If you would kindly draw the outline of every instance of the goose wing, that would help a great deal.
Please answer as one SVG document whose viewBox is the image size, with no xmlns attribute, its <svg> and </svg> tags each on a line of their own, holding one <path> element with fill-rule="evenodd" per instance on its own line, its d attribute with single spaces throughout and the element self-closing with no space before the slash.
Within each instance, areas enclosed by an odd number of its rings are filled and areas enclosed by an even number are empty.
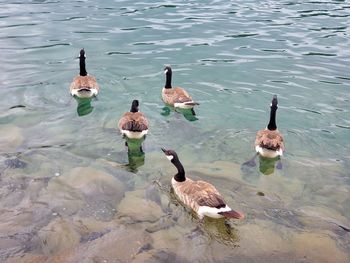
<svg viewBox="0 0 350 263">
<path fill-rule="evenodd" d="M 284 150 L 283 136 L 282 135 L 279 131 L 275 130 L 273 131 L 269 130 L 265 129 L 267 130 L 261 130 L 257 132 L 256 140 L 255 141 L 255 145 L 258 146 L 272 150 L 277 150 L 281 149 Z"/>
<path fill-rule="evenodd" d="M 140 112 L 133 113 L 131 112 L 126 112 L 121 118 L 118 123 L 118 126 L 120 130 L 127 130 L 136 132 L 140 132 L 148 129 L 148 121 L 144 114 Z"/>
<path fill-rule="evenodd" d="M 172 105 L 175 103 L 182 103 L 192 101 L 192 99 L 187 92 L 183 89 L 179 87 L 175 87 L 177 88 L 168 89 L 164 89 L 163 96 L 165 103 Z"/>
<path fill-rule="evenodd" d="M 195 203 L 197 207 L 202 206 L 206 206 L 218 208 L 225 207 L 226 203 L 217 190 L 214 186 L 206 182 L 202 181 L 190 181 L 190 184 L 184 184 L 181 190 L 182 193 L 188 197 L 191 201 L 191 202 Z"/>
<path fill-rule="evenodd" d="M 77 89 L 86 88 L 94 89 L 99 90 L 99 87 L 96 81 L 95 77 L 91 76 L 83 76 L 77 75 L 73 80 L 73 81 L 70 86 L 70 91 Z"/>
<path fill-rule="evenodd" d="M 206 206 L 218 208 L 225 207 L 226 205 L 225 201 L 224 200 L 221 196 L 220 194 L 214 186 L 206 182 L 202 181 L 196 181 L 197 185 L 202 189 L 200 192 L 200 197 L 197 202 L 199 206 Z"/>
<path fill-rule="evenodd" d="M 175 88 L 174 89 L 174 103 L 181 103 L 185 102 L 192 101 L 192 99 L 188 93 L 183 89 L 179 87 Z"/>
</svg>

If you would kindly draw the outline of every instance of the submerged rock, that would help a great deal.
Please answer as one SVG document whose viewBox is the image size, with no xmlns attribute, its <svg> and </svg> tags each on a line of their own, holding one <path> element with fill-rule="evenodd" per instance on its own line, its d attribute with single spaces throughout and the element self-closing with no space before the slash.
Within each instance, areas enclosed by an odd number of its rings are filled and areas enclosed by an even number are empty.
<svg viewBox="0 0 350 263">
<path fill-rule="evenodd" d="M 337 247 L 335 241 L 331 238 L 324 234 L 318 233 L 305 233 L 296 233 L 294 234 L 291 246 L 293 252 L 301 257 L 307 258 L 309 262 L 330 262 L 345 263 L 349 262 L 349 253 L 346 253 Z"/>
<path fill-rule="evenodd" d="M 79 244 L 80 240 L 80 236 L 71 223 L 71 222 L 61 218 L 57 218 L 57 219 L 53 221 L 48 225 L 41 229 L 38 233 L 38 235 L 42 245 L 42 250 L 45 255 L 52 255 L 63 250 L 73 247 Z"/>
<path fill-rule="evenodd" d="M 4 262 L 6 259 L 15 255 L 23 255 L 23 253 L 29 253 L 40 248 L 39 242 L 37 236 L 37 231 L 50 222 L 50 215 L 49 215 L 45 205 L 41 204 L 32 204 L 27 198 L 19 204 L 8 209 L 2 207 L 0 215 L 0 262 Z"/>
<path fill-rule="evenodd" d="M 158 189 L 158 188 L 155 183 L 151 184 L 145 189 L 145 192 L 144 197 L 148 200 L 152 201 L 156 203 L 160 206 L 162 206 L 161 200 L 160 193 Z"/>
<path fill-rule="evenodd" d="M 350 232 L 350 220 L 340 214 L 339 212 L 328 207 L 306 206 L 298 209 L 300 216 L 300 220 L 303 224 L 309 228 L 316 229 L 333 229 L 336 227 L 340 230 L 342 230 L 346 232 Z"/>
<path fill-rule="evenodd" d="M 133 263 L 161 263 L 166 262 L 179 263 L 183 263 L 192 262 L 190 261 L 185 260 L 185 258 L 178 257 L 174 252 L 163 250 L 165 249 L 152 249 L 154 250 L 147 251 L 143 253 L 138 254 L 133 261 Z"/>
<path fill-rule="evenodd" d="M 17 256 L 12 257 L 7 260 L 6 263 L 30 263 L 47 262 L 45 261 L 49 258 L 48 257 L 44 255 L 40 255 L 36 254 L 26 253 L 25 255 Z"/>
<path fill-rule="evenodd" d="M 86 262 L 132 262 L 135 257 L 138 253 L 140 249 L 150 242 L 150 237 L 140 229 L 138 230 L 122 226 L 119 227 L 97 239 L 70 248 L 58 253 L 52 257 L 50 262 L 63 262 L 67 263 Z"/>
<path fill-rule="evenodd" d="M 137 190 L 135 191 L 125 192 L 125 198 L 122 200 L 117 208 L 118 212 L 121 217 L 128 217 L 135 221 L 141 221 L 154 222 L 159 220 L 164 214 L 161 208 L 158 204 L 153 201 L 144 198 L 145 191 L 141 190 Z"/>
<path fill-rule="evenodd" d="M 0 151 L 6 153 L 11 152 L 15 152 L 18 147 L 22 144 L 23 140 L 23 136 L 21 132 L 21 129 L 14 125 L 2 125 L 4 126 L 0 126 Z"/>
<path fill-rule="evenodd" d="M 278 251 L 281 253 L 286 253 L 289 249 L 288 242 L 280 236 L 278 232 L 272 229 L 274 225 L 272 222 L 268 222 L 261 220 L 255 220 L 256 224 L 246 224 L 239 227 L 240 239 L 239 245 L 243 249 L 239 252 L 244 255 L 252 255 L 252 250 L 256 255 L 263 254 L 267 254 L 273 251 Z"/>
<path fill-rule="evenodd" d="M 102 237 L 105 233 L 106 232 L 92 232 L 88 234 L 81 237 L 80 242 L 83 243 L 92 241 Z"/>
<path fill-rule="evenodd" d="M 52 178 L 49 182 L 48 186 L 44 191 L 40 198 L 45 201 L 49 200 L 49 206 L 56 212 L 67 215 L 74 214 L 78 212 L 85 216 L 91 216 L 101 220 L 109 220 L 115 215 L 115 206 L 123 198 L 125 189 L 124 184 L 110 174 L 92 168 L 82 167 L 78 167 L 71 170 L 70 172 L 62 174 L 61 176 Z"/>
<path fill-rule="evenodd" d="M 120 199 L 123 195 L 123 185 L 118 179 L 113 176 L 102 171 L 97 170 L 92 168 L 84 167 L 79 167 L 72 169 L 69 173 L 64 175 L 57 179 L 58 181 L 63 182 L 69 186 L 78 190 L 82 193 L 86 194 L 90 194 L 96 192 L 102 192 L 108 195 L 117 195 Z"/>
<path fill-rule="evenodd" d="M 27 165 L 28 164 L 22 161 L 16 157 L 11 159 L 6 159 L 5 162 L 6 167 L 9 168 L 14 169 L 18 168 L 22 168 L 22 169 L 26 167 Z"/>
</svg>

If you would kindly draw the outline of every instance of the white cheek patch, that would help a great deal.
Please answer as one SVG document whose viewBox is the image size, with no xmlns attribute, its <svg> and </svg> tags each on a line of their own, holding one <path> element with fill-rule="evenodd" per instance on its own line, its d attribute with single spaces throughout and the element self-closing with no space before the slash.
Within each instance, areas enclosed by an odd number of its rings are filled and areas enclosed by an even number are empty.
<svg viewBox="0 0 350 263">
<path fill-rule="evenodd" d="M 169 71 L 168 70 L 169 69 L 164 70 L 164 74 L 165 74 Z"/>
<path fill-rule="evenodd" d="M 172 155 L 168 155 L 166 156 L 169 161 L 170 161 L 175 157 Z"/>
</svg>

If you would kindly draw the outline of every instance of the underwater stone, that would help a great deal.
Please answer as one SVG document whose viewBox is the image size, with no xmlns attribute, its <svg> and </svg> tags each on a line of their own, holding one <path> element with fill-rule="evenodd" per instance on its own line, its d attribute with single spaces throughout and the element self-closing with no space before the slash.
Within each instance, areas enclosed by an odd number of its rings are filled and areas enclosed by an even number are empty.
<svg viewBox="0 0 350 263">
<path fill-rule="evenodd" d="M 28 164 L 24 162 L 17 158 L 12 158 L 14 159 L 9 159 L 5 160 L 5 164 L 7 167 L 8 168 L 14 169 L 19 168 L 25 168 L 27 165 Z"/>
<path fill-rule="evenodd" d="M 76 246 L 80 241 L 80 235 L 74 229 L 71 223 L 67 220 L 60 218 L 56 218 L 58 219 L 53 220 L 50 224 L 39 230 L 38 235 L 42 245 L 42 249 L 46 255 L 51 255 L 63 250 Z"/>
<path fill-rule="evenodd" d="M 126 192 L 125 197 L 120 203 L 117 209 L 120 215 L 124 217 L 129 217 L 136 221 L 141 221 L 154 222 L 159 220 L 164 214 L 161 208 L 158 204 L 153 201 L 145 199 L 143 190 L 135 190 L 137 191 Z"/>
<path fill-rule="evenodd" d="M 124 226 L 119 226 L 101 237 L 86 243 L 82 243 L 76 247 L 72 247 L 55 255 L 50 262 L 63 262 L 67 263 L 86 262 L 132 262 L 139 250 L 151 241 L 150 237 L 140 229 L 138 230 Z"/>
<path fill-rule="evenodd" d="M 0 148 L 2 152 L 15 152 L 18 147 L 22 144 L 23 140 L 23 136 L 21 132 L 21 129 L 14 125 L 3 125 L 5 126 L 0 126 Z"/>
</svg>

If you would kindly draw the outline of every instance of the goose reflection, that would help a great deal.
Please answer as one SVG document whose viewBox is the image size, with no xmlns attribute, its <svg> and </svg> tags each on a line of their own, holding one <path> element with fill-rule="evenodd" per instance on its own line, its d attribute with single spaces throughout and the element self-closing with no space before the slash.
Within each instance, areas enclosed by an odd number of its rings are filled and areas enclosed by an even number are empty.
<svg viewBox="0 0 350 263">
<path fill-rule="evenodd" d="M 214 240 L 219 243 L 230 246 L 234 247 L 239 246 L 239 234 L 238 230 L 225 219 L 226 218 L 216 219 L 206 217 L 203 221 L 196 226 L 191 232 L 186 234 L 186 237 L 192 240 L 194 240 L 203 236 L 207 236 L 210 240 Z M 195 220 L 196 216 L 192 214 L 193 220 Z"/>
<path fill-rule="evenodd" d="M 206 218 L 206 219 L 203 223 L 203 227 L 206 233 L 207 234 L 208 234 L 210 238 L 215 240 L 220 243 L 227 245 L 234 246 L 238 246 L 239 238 L 238 230 L 235 228 L 226 220 L 224 218 L 217 220 L 210 218 Z"/>
<path fill-rule="evenodd" d="M 127 137 L 125 137 L 125 145 L 127 146 L 128 150 L 128 164 L 127 166 L 131 172 L 137 172 L 137 169 L 143 165 L 144 165 L 145 158 L 145 154 L 142 148 L 142 144 L 145 139 L 145 137 L 144 137 L 140 139 L 131 139 Z"/>
<path fill-rule="evenodd" d="M 269 175 L 274 173 L 275 167 L 278 169 L 281 169 L 281 166 L 280 168 L 281 162 L 280 157 L 272 158 L 270 158 L 259 156 L 259 171 L 265 175 Z M 277 166 L 276 164 L 277 162 Z"/>
<path fill-rule="evenodd" d="M 169 116 L 172 110 L 178 113 L 183 115 L 188 121 L 195 121 L 199 119 L 196 116 L 196 114 L 193 108 L 189 109 L 175 108 L 171 106 L 167 105 L 166 106 L 162 108 L 162 110 L 161 115 L 165 116 Z"/>
<path fill-rule="evenodd" d="M 91 102 L 93 98 L 80 98 L 76 96 L 74 97 L 77 102 L 77 110 L 78 116 L 84 116 L 89 114 L 93 111 L 94 107 L 91 104 Z"/>
<path fill-rule="evenodd" d="M 278 170 L 282 169 L 282 165 L 281 158 L 278 156 L 274 158 L 262 157 L 264 156 L 256 155 L 259 156 L 259 172 L 265 175 L 270 175 L 274 173 L 275 172 L 275 168 L 280 169 Z M 243 163 L 241 167 L 242 171 L 244 171 L 246 175 L 247 176 L 251 177 L 252 175 L 250 171 L 250 169 L 256 166 L 256 164 L 254 160 L 250 160 L 250 161 Z"/>
</svg>

